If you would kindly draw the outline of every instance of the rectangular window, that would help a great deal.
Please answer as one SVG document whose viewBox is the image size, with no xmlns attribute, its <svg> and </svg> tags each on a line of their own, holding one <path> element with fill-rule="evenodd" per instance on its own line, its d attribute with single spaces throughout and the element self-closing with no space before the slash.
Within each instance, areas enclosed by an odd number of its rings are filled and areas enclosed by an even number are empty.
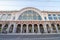
<svg viewBox="0 0 60 40">
<path fill-rule="evenodd" d="M 50 14 L 48 14 L 48 18 L 49 20 L 53 20 L 52 15 Z"/>
<path fill-rule="evenodd" d="M 24 14 L 22 17 L 22 20 L 27 20 L 27 15 Z"/>
<path fill-rule="evenodd" d="M 1 18 L 1 20 L 6 20 L 6 14 L 3 14 Z"/>
<path fill-rule="evenodd" d="M 60 14 L 58 14 L 58 18 L 60 21 Z"/>
<path fill-rule="evenodd" d="M 46 20 L 46 17 L 43 18 Z"/>
<path fill-rule="evenodd" d="M 57 21 L 57 17 L 53 17 L 55 21 L 56 19 Z"/>
<path fill-rule="evenodd" d="M 53 14 L 53 16 L 56 16 L 56 14 Z"/>
<path fill-rule="evenodd" d="M 41 16 L 39 14 L 38 19 L 38 20 L 42 20 Z"/>
<path fill-rule="evenodd" d="M 57 20 L 57 18 L 56 14 L 53 14 L 53 19 L 56 20 Z"/>
<path fill-rule="evenodd" d="M 57 18 L 60 20 L 60 17 Z"/>
<path fill-rule="evenodd" d="M 51 14 L 48 14 L 48 16 L 51 16 Z"/>
<path fill-rule="evenodd" d="M 7 20 L 10 20 L 11 18 L 11 14 L 7 14 Z"/>
<path fill-rule="evenodd" d="M 49 20 L 53 20 L 53 18 L 52 17 L 48 17 Z"/>
<path fill-rule="evenodd" d="M 60 14 L 57 15 L 60 16 Z"/>
</svg>

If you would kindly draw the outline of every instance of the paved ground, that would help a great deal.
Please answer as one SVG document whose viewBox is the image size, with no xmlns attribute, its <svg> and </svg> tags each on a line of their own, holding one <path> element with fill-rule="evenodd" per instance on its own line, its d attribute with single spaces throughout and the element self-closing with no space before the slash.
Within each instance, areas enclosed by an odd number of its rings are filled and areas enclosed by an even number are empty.
<svg viewBox="0 0 60 40">
<path fill-rule="evenodd" d="M 60 34 L 52 34 L 46 35 L 40 34 L 42 35 L 0 35 L 0 40 L 60 40 Z"/>
</svg>

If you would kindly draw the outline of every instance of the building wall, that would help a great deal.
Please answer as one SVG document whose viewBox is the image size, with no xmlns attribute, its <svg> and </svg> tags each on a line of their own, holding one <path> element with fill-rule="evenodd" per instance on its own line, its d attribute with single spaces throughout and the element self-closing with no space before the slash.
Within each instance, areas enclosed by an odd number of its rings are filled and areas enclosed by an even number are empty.
<svg viewBox="0 0 60 40">
<path fill-rule="evenodd" d="M 0 11 L 0 15 L 1 17 L 0 17 L 0 24 L 2 24 L 2 26 L 0 26 L 1 29 L 1 34 L 3 32 L 4 33 L 5 32 L 9 33 L 9 29 L 12 24 L 14 25 L 13 30 L 12 30 L 14 34 L 16 31 L 17 26 L 18 24 L 23 25 L 26 24 L 27 25 L 27 27 L 26 27 L 26 31 L 28 31 L 28 27 L 30 27 L 28 26 L 30 24 L 32 25 L 32 31 L 34 31 L 34 26 L 36 24 L 38 25 L 37 29 L 38 28 L 38 30 L 39 32 L 38 33 L 40 33 L 41 32 L 39 26 L 41 24 L 43 25 L 44 33 L 48 33 L 48 31 L 50 31 L 50 33 L 60 33 L 60 19 L 59 20 L 57 15 L 59 15 L 60 14 L 60 12 L 54 12 L 54 11 L 42 11 L 36 8 L 33 8 L 33 7 L 27 7 L 27 8 L 24 8 L 18 11 Z M 42 20 L 18 20 L 18 18 L 22 13 L 29 10 L 35 11 L 37 14 L 41 16 Z M 52 15 L 55 14 L 57 16 L 57 19 L 56 20 L 49 20 L 48 16 L 50 14 Z M 8 19 L 8 14 L 11 14 L 10 19 Z M 5 25 L 7 24 L 8 26 L 6 27 L 6 29 L 4 29 Z M 21 34 L 23 29 L 24 29 L 22 28 L 23 26 L 21 26 Z M 3 16 L 1 16 L 1 15 L 5 14 L 4 18 L 2 18 Z M 46 26 L 48 24 L 49 28 Z M 54 26 L 50 25 L 53 24 Z M 56 25 L 59 24 L 59 26 Z M 50 28 L 50 30 L 48 30 Z M 6 30 L 4 31 L 4 30 Z M 6 18 L 7 17 L 7 18 Z M 5 19 L 4 18 L 5 18 Z M 12 28 L 11 28 L 12 29 Z M 25 30 L 24 30 L 25 31 Z M 43 31 L 42 31 L 43 32 Z M 33 33 L 33 32 L 32 33 Z"/>
</svg>

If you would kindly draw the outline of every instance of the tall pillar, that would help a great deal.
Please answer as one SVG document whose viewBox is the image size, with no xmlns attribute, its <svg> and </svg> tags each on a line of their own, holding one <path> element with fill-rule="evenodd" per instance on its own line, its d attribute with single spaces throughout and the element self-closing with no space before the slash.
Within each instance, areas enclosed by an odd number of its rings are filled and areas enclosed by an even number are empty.
<svg viewBox="0 0 60 40">
<path fill-rule="evenodd" d="M 51 34 L 53 30 L 51 24 L 49 24 L 49 25 L 51 32 Z"/>
<path fill-rule="evenodd" d="M 26 31 L 28 34 L 28 25 L 27 23 Z"/>
<path fill-rule="evenodd" d="M 22 32 L 23 24 L 21 24 L 21 34 Z"/>
<path fill-rule="evenodd" d="M 44 31 L 46 33 L 47 33 L 47 29 L 46 24 L 43 25 Z"/>
<path fill-rule="evenodd" d="M 34 24 L 32 24 L 32 33 L 34 33 Z"/>
<path fill-rule="evenodd" d="M 2 26 L 2 28 L 1 32 L 3 32 L 3 29 L 5 25 L 4 23 Z"/>
<path fill-rule="evenodd" d="M 7 29 L 8 34 L 9 32 L 9 30 L 11 25 L 10 23 Z"/>
<path fill-rule="evenodd" d="M 58 34 L 58 29 L 56 23 L 55 25 L 56 29 L 56 30 Z"/>
<path fill-rule="evenodd" d="M 17 28 L 16 24 L 14 22 L 13 33 L 17 32 L 16 31 L 16 27 Z"/>
<path fill-rule="evenodd" d="M 38 33 L 40 33 L 40 28 L 38 23 Z"/>
</svg>

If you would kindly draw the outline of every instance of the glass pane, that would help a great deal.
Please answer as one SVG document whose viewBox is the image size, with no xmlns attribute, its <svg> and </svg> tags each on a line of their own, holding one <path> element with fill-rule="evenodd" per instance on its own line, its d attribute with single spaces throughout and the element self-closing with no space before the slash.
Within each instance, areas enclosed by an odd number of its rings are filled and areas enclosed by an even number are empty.
<svg viewBox="0 0 60 40">
<path fill-rule="evenodd" d="M 48 14 L 48 16 L 51 16 L 51 14 Z"/>
<path fill-rule="evenodd" d="M 57 17 L 53 17 L 55 21 L 56 19 L 57 21 Z"/>
<path fill-rule="evenodd" d="M 57 18 L 60 20 L 60 17 Z"/>
<path fill-rule="evenodd" d="M 3 14 L 1 18 L 1 20 L 6 20 L 6 14 Z"/>
<path fill-rule="evenodd" d="M 47 17 L 50 19 L 48 20 L 53 20 L 53 18 L 51 17 Z"/>
<path fill-rule="evenodd" d="M 7 16 L 7 20 L 11 19 L 11 14 L 8 14 Z"/>
<path fill-rule="evenodd" d="M 56 16 L 54 13 L 53 16 Z"/>
<path fill-rule="evenodd" d="M 46 20 L 46 17 L 43 18 Z"/>
<path fill-rule="evenodd" d="M 38 13 L 31 10 L 30 10 L 23 12 L 19 17 L 18 19 L 21 20 L 41 20 L 42 19 L 40 15 Z"/>
<path fill-rule="evenodd" d="M 39 16 L 38 15 L 38 20 L 42 20 L 43 19 Z"/>
<path fill-rule="evenodd" d="M 57 15 L 60 16 L 60 14 Z"/>
</svg>

